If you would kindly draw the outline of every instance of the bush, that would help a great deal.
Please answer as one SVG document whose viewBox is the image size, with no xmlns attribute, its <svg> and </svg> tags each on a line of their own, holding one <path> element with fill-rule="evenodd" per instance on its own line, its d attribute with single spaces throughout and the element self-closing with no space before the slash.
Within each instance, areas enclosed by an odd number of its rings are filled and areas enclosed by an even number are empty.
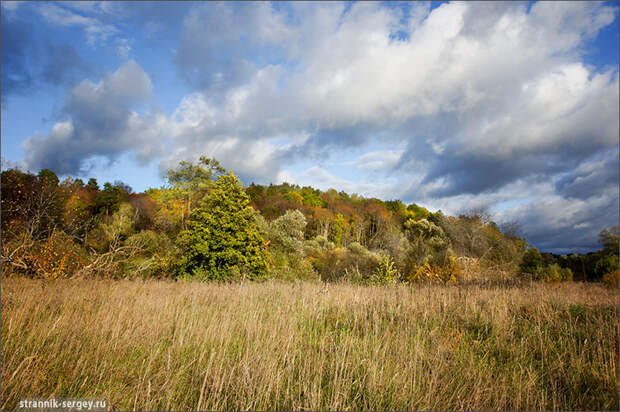
<svg viewBox="0 0 620 412">
<path fill-rule="evenodd" d="M 298 210 L 288 210 L 285 214 L 276 219 L 270 224 L 268 229 L 269 237 L 278 247 L 289 253 L 296 254 L 304 254 L 303 248 L 304 234 L 306 223 L 306 217 Z"/>
<path fill-rule="evenodd" d="M 573 273 L 571 269 L 569 268 L 562 268 L 561 271 L 561 280 L 564 281 L 572 281 L 573 279 Z"/>
<path fill-rule="evenodd" d="M 533 280 L 539 280 L 549 282 L 573 281 L 573 274 L 571 268 L 562 268 L 559 264 L 555 263 L 550 265 L 540 266 L 536 269 L 535 273 L 531 274 L 526 274 Z"/>
<path fill-rule="evenodd" d="M 434 283 L 455 283 L 459 281 L 460 277 L 460 273 L 454 257 L 450 256 L 447 262 L 443 265 L 432 264 L 426 263 L 420 266 L 415 266 L 411 272 L 408 279 L 411 282 L 417 282 L 424 281 Z"/>
<path fill-rule="evenodd" d="M 543 266 L 543 260 L 542 256 L 537 248 L 532 246 L 524 252 L 519 268 L 521 273 L 527 275 L 534 278 L 538 277 L 541 270 Z"/>
<path fill-rule="evenodd" d="M 86 251 L 72 240 L 70 236 L 60 230 L 56 230 L 44 241 L 36 242 L 26 235 L 22 238 L 17 238 L 2 244 L 3 254 L 2 271 L 4 275 L 13 274 L 19 274 L 31 277 L 47 279 L 68 278 L 77 273 L 88 261 Z"/>
<path fill-rule="evenodd" d="M 603 276 L 616 270 L 618 270 L 619 266 L 618 256 L 611 254 L 607 254 L 602 257 L 595 263 L 594 272 L 596 279 L 602 279 Z"/>
<path fill-rule="evenodd" d="M 319 280 L 319 276 L 314 269 L 310 260 L 296 254 L 288 254 L 279 250 L 275 250 L 271 255 L 271 261 L 272 265 L 271 270 L 271 275 L 273 278 L 292 281 L 295 280 L 307 280 L 312 281 Z"/>
<path fill-rule="evenodd" d="M 396 268 L 395 270 L 393 259 L 388 255 L 383 255 L 374 271 L 373 275 L 371 278 L 371 283 L 378 284 L 395 284 L 398 279 L 398 272 Z"/>
<path fill-rule="evenodd" d="M 374 274 L 382 258 L 380 254 L 368 250 L 358 243 L 351 243 L 348 248 L 334 248 L 332 242 L 323 242 L 320 238 L 316 243 L 324 247 L 318 246 L 310 256 L 310 260 L 314 268 L 319 275 L 321 280 L 326 281 L 333 281 L 348 280 L 356 282 L 361 282 L 369 280 Z"/>
<path fill-rule="evenodd" d="M 168 277 L 172 275 L 174 271 L 174 264 L 177 250 L 173 243 L 165 234 L 147 230 L 133 235 L 128 238 L 124 244 L 138 251 L 138 255 L 130 259 L 123 265 L 124 271 L 130 277 L 139 277 L 143 278 L 154 277 Z"/>
<path fill-rule="evenodd" d="M 616 270 L 608 273 L 603 276 L 602 281 L 605 286 L 609 288 L 618 288 L 619 278 L 619 271 L 617 268 Z"/>
</svg>

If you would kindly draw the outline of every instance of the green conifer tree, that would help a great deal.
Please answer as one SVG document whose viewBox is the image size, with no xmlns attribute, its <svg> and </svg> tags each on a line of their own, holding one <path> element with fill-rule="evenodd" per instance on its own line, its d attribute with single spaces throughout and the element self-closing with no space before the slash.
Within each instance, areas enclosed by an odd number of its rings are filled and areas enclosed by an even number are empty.
<svg viewBox="0 0 620 412">
<path fill-rule="evenodd" d="M 188 228 L 179 235 L 179 245 L 183 253 L 179 262 L 179 275 L 192 275 L 198 273 L 209 279 L 224 279 L 233 274 L 242 275 L 252 280 L 264 276 L 267 270 L 267 266 L 263 240 L 254 217 L 255 211 L 249 204 L 249 196 L 244 192 L 241 181 L 230 171 L 228 174 L 219 176 L 214 186 L 192 213 Z"/>
</svg>

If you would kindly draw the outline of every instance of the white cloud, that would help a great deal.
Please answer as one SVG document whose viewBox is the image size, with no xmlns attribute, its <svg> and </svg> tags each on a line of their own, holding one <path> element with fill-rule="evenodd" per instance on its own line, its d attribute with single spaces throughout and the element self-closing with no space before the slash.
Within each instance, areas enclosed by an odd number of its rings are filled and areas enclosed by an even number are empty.
<svg viewBox="0 0 620 412">
<path fill-rule="evenodd" d="M 388 172 L 396 166 L 399 161 L 403 151 L 387 150 L 380 150 L 366 153 L 356 158 L 354 161 L 346 162 L 347 165 L 351 165 L 362 170 Z"/>
<path fill-rule="evenodd" d="M 93 46 L 100 41 L 104 41 L 114 34 L 118 33 L 118 29 L 112 25 L 102 23 L 98 18 L 92 17 L 84 16 L 64 7 L 50 3 L 37 5 L 35 9 L 50 23 L 62 26 L 82 26 L 86 32 L 88 45 Z M 92 9 L 88 8 L 89 12 Z M 72 6 L 76 7 L 77 5 Z"/>
<path fill-rule="evenodd" d="M 130 60 L 114 72 L 107 75 L 96 84 L 86 79 L 71 90 L 67 97 L 64 110 L 69 119 L 55 124 L 48 135 L 32 135 L 23 144 L 26 165 L 32 169 L 47 167 L 59 173 L 80 173 L 86 166 L 86 161 L 93 156 L 104 156 L 112 160 L 125 151 L 135 151 L 143 162 L 147 162 L 162 154 L 162 145 L 170 133 L 169 123 L 164 115 L 151 112 L 140 115 L 133 108 L 148 102 L 151 97 L 152 85 L 150 78 L 135 61 Z"/>
<path fill-rule="evenodd" d="M 132 48 L 130 44 L 128 39 L 122 38 L 117 41 L 117 53 L 120 58 L 124 60 L 128 59 L 130 55 Z"/>
</svg>

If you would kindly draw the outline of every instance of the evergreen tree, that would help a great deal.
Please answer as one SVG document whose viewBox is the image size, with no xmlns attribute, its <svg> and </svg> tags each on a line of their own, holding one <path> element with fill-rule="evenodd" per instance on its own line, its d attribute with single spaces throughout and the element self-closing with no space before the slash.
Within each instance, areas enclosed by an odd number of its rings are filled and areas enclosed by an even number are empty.
<svg viewBox="0 0 620 412">
<path fill-rule="evenodd" d="M 263 240 L 260 235 L 259 229 L 254 217 L 256 212 L 249 204 L 249 197 L 244 191 L 241 183 L 235 175 L 230 172 L 228 174 L 219 176 L 214 186 L 192 213 L 187 230 L 180 233 L 179 245 L 183 253 L 179 262 L 179 274 L 192 275 L 199 273 L 208 279 L 224 279 L 232 273 L 242 274 L 252 279 L 259 278 L 265 274 L 267 266 Z"/>
</svg>

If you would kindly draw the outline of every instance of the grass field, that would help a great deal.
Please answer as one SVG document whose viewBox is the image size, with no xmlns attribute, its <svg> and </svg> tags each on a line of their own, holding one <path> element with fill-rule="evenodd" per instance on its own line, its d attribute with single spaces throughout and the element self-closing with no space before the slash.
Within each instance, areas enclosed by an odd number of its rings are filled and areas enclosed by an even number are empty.
<svg viewBox="0 0 620 412">
<path fill-rule="evenodd" d="M 106 398 L 113 409 L 211 409 L 310 409 L 315 410 L 462 409 L 618 409 L 618 293 L 590 284 L 532 285 L 520 288 L 504 288 L 420 286 L 368 287 L 364 286 L 279 283 L 241 284 L 227 285 L 157 281 L 68 280 L 48 282 L 11 278 L 2 280 L 2 366 L 1 409 L 15 409 L 20 399 L 37 397 Z"/>
</svg>

